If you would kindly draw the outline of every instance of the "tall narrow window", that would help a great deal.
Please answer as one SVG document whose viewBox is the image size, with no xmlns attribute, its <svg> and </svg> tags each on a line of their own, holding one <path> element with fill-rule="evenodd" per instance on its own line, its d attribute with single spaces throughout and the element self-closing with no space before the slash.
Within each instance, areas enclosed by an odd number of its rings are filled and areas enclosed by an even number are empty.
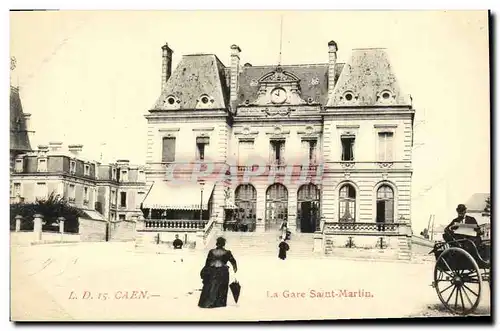
<svg viewBox="0 0 500 331">
<path fill-rule="evenodd" d="M 126 207 L 126 192 L 120 192 L 120 207 Z"/>
<path fill-rule="evenodd" d="M 356 199 L 356 194 L 355 190 L 353 186 L 349 184 L 346 184 L 341 187 L 339 197 L 339 218 L 340 222 L 355 222 L 355 215 L 356 205 L 355 207 Z"/>
<path fill-rule="evenodd" d="M 176 139 L 171 137 L 165 137 L 163 138 L 162 157 L 162 162 L 174 162 L 175 160 L 175 147 Z"/>
<path fill-rule="evenodd" d="M 16 159 L 15 162 L 15 172 L 23 172 L 23 159 Z"/>
<path fill-rule="evenodd" d="M 376 222 L 385 223 L 394 222 L 394 195 L 393 191 L 391 187 L 387 185 L 382 185 L 377 191 Z"/>
<path fill-rule="evenodd" d="M 86 187 L 84 187 L 84 202 L 83 200 L 84 205 L 88 205 L 89 201 L 89 195 L 88 188 Z"/>
<path fill-rule="evenodd" d="M 273 164 L 279 165 L 280 164 L 284 164 L 284 156 L 285 140 L 272 140 L 270 141 L 271 149 L 271 157 L 270 162 Z"/>
<path fill-rule="evenodd" d="M 110 204 L 111 202 L 111 207 L 114 208 L 116 207 L 116 192 L 115 190 L 111 190 L 111 195 L 110 200 L 111 198 Z"/>
<path fill-rule="evenodd" d="M 308 165 L 309 164 L 315 164 L 316 162 L 317 146 L 317 140 L 313 139 L 303 139 L 302 142 L 302 148 L 304 155 L 304 160 L 306 160 Z"/>
<path fill-rule="evenodd" d="M 117 172 L 116 168 L 112 168 L 112 180 L 117 180 Z"/>
<path fill-rule="evenodd" d="M 342 156 L 341 160 L 344 161 L 353 161 L 354 159 L 354 147 L 355 137 L 350 135 L 346 135 L 341 137 L 342 151 Z"/>
<path fill-rule="evenodd" d="M 76 193 L 75 186 L 74 184 L 70 184 L 69 187 L 68 198 L 70 202 L 74 202 L 75 200 Z"/>
<path fill-rule="evenodd" d="M 21 184 L 19 183 L 14 183 L 13 192 L 13 196 L 16 197 L 21 195 Z"/>
<path fill-rule="evenodd" d="M 393 133 L 391 132 L 379 132 L 378 135 L 379 142 L 378 147 L 378 160 L 387 162 L 388 161 L 393 161 Z"/>
<path fill-rule="evenodd" d="M 84 164 L 84 174 L 85 176 L 89 176 L 90 174 L 90 165 L 86 164 L 85 166 Z"/>
<path fill-rule="evenodd" d="M 128 170 L 121 170 L 120 179 L 121 182 L 128 182 Z"/>
<path fill-rule="evenodd" d="M 71 174 L 75 174 L 76 172 L 76 161 L 72 161 L 74 160 L 70 161 L 70 172 Z"/>
<path fill-rule="evenodd" d="M 196 138 L 197 152 L 197 160 L 204 160 L 205 158 L 205 153 L 206 147 L 209 143 L 209 138 L 207 137 L 198 137 Z"/>
<path fill-rule="evenodd" d="M 238 150 L 238 165 L 251 165 L 252 162 L 251 157 L 254 147 L 254 141 L 252 140 L 241 140 L 239 141 Z"/>
</svg>

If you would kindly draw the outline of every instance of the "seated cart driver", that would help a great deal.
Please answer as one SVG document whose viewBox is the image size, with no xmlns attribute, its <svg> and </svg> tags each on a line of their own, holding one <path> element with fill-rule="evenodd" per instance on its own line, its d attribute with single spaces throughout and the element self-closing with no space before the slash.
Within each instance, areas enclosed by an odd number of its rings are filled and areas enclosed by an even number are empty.
<svg viewBox="0 0 500 331">
<path fill-rule="evenodd" d="M 477 247 L 481 244 L 481 240 L 480 236 L 481 232 L 480 228 L 475 218 L 470 216 L 466 215 L 467 210 L 465 204 L 459 204 L 456 209 L 458 216 L 454 219 L 451 222 L 444 230 L 443 238 L 447 243 L 454 240 L 465 239 L 469 239 L 474 242 Z M 467 235 L 455 233 L 455 231 L 459 228 L 461 224 L 464 224 L 472 226 L 474 231 L 475 231 L 475 235 Z"/>
</svg>

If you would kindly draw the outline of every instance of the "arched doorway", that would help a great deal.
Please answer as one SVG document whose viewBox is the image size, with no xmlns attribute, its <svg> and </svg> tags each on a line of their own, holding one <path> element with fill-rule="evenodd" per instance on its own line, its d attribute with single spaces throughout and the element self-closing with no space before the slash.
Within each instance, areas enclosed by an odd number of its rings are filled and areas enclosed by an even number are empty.
<svg viewBox="0 0 500 331">
<path fill-rule="evenodd" d="M 237 187 L 235 193 L 235 204 L 237 208 L 235 218 L 238 223 L 237 225 L 238 229 L 236 230 L 249 231 L 255 231 L 256 225 L 256 215 L 257 193 L 255 188 L 250 184 L 242 184 Z"/>
<path fill-rule="evenodd" d="M 288 219 L 288 192 L 285 186 L 279 183 L 275 183 L 268 188 L 266 192 L 266 231 L 274 230 L 278 230 L 280 226 L 283 221 Z"/>
<path fill-rule="evenodd" d="M 393 190 L 390 186 L 386 185 L 381 185 L 377 190 L 376 213 L 376 223 L 394 223 L 394 194 Z"/>
<path fill-rule="evenodd" d="M 356 192 L 354 187 L 350 184 L 345 184 L 340 188 L 339 197 L 339 222 L 355 222 L 356 218 Z"/>
<path fill-rule="evenodd" d="M 320 191 L 316 185 L 310 183 L 301 186 L 298 191 L 297 204 L 297 223 L 298 221 L 297 228 L 303 233 L 312 233 L 320 229 Z"/>
</svg>

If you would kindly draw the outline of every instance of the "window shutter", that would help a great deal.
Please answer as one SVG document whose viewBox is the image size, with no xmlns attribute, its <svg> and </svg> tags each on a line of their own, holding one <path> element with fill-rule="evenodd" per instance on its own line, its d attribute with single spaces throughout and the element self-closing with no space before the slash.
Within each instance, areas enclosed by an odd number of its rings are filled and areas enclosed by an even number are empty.
<svg viewBox="0 0 500 331">
<path fill-rule="evenodd" d="M 386 150 L 385 161 L 393 161 L 393 134 L 391 133 L 386 133 Z"/>
<path fill-rule="evenodd" d="M 309 164 L 309 141 L 305 140 L 302 140 L 301 145 L 301 160 L 303 164 Z"/>
<path fill-rule="evenodd" d="M 284 154 L 285 150 L 285 143 L 283 140 L 280 145 L 280 155 L 279 164 L 284 164 L 285 162 Z"/>
<path fill-rule="evenodd" d="M 163 162 L 171 162 L 175 161 L 175 138 L 163 138 L 162 163 Z"/>
<path fill-rule="evenodd" d="M 381 161 L 385 161 L 385 148 L 386 150 L 385 143 L 385 134 L 383 133 L 379 133 L 378 136 L 378 160 Z"/>
<path fill-rule="evenodd" d="M 395 212 L 393 211 L 394 201 L 392 200 L 386 200 L 385 207 L 385 221 L 388 222 L 393 222 L 394 220 L 393 213 Z"/>
</svg>

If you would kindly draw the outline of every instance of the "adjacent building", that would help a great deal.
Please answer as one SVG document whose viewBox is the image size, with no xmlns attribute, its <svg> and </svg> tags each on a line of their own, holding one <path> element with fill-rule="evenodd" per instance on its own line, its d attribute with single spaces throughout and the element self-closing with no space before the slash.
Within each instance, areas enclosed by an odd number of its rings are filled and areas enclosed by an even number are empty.
<svg viewBox="0 0 500 331">
<path fill-rule="evenodd" d="M 82 154 L 83 145 L 70 145 L 64 150 L 61 142 L 52 142 L 47 145 L 40 145 L 36 151 L 17 155 L 14 161 L 14 168 L 11 177 L 11 202 L 23 202 L 28 203 L 46 199 L 52 194 L 66 198 L 69 203 L 81 209 L 100 212 L 107 220 L 129 220 L 140 211 L 140 204 L 145 193 L 144 167 L 130 165 L 127 160 L 121 160 L 111 164 L 103 165 L 98 162 L 86 159 Z"/>
<path fill-rule="evenodd" d="M 361 232 L 383 230 L 387 224 L 410 223 L 413 131 L 414 111 L 410 96 L 402 93 L 385 48 L 353 49 L 346 63 L 337 62 L 338 45 L 332 41 L 325 45 L 325 63 L 290 65 L 254 65 L 240 63 L 242 51 L 237 45 L 232 45 L 228 67 L 214 54 L 185 54 L 176 68 L 172 68 L 173 51 L 166 43 L 163 47 L 162 89 L 157 100 L 145 116 L 148 123 L 148 141 L 145 180 L 152 183 L 142 206 L 145 218 L 206 223 L 211 218 L 221 227 L 247 231 L 276 231 L 285 220 L 292 231 L 307 233 L 324 231 L 326 222 L 332 232 L 346 223 L 359 224 Z"/>
<path fill-rule="evenodd" d="M 31 114 L 24 113 L 21 101 L 19 89 L 18 87 L 10 86 L 10 171 L 12 174 L 15 160 L 18 155 L 32 151 L 30 140 L 30 120 Z"/>
</svg>

